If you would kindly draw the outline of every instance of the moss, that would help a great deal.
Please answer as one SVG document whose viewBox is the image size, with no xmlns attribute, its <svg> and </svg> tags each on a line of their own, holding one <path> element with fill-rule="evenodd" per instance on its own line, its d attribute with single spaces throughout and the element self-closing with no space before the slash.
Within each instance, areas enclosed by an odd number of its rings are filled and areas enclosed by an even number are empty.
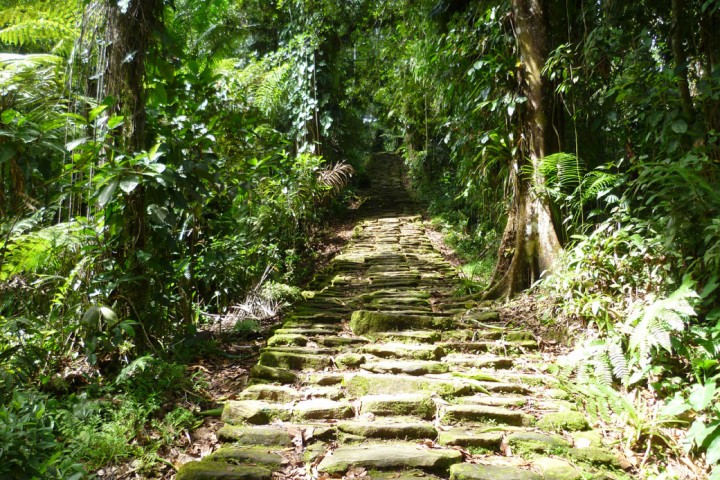
<svg viewBox="0 0 720 480">
<path fill-rule="evenodd" d="M 332 363 L 330 358 L 320 355 L 300 354 L 288 352 L 266 351 L 260 355 L 258 364 L 267 367 L 274 367 L 285 368 L 295 370 L 311 369 L 320 370 L 331 366 Z"/>
<path fill-rule="evenodd" d="M 309 339 L 303 335 L 295 334 L 276 334 L 271 337 L 267 340 L 267 345 L 271 347 L 274 346 L 304 346 L 308 344 Z"/>
<path fill-rule="evenodd" d="M 577 431 L 589 429 L 589 424 L 585 415 L 579 412 L 571 411 L 564 411 L 562 412 L 555 412 L 544 415 L 537 423 L 538 428 L 547 431 L 554 431 L 558 432 L 563 431 Z"/>
<path fill-rule="evenodd" d="M 191 462 L 183 465 L 177 473 L 176 480 L 271 480 L 272 473 L 269 469 L 257 466 L 243 465 L 235 465 L 225 462 L 207 461 Z"/>
<path fill-rule="evenodd" d="M 295 374 L 287 370 L 265 366 L 260 365 L 256 365 L 251 368 L 250 376 L 258 380 L 276 382 L 284 384 L 289 384 L 294 383 L 298 380 Z"/>
</svg>

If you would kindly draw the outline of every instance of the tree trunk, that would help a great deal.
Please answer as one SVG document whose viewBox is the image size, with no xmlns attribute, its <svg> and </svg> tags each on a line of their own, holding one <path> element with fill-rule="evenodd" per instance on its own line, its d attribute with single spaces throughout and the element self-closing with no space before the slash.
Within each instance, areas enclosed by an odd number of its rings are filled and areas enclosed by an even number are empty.
<svg viewBox="0 0 720 480">
<path fill-rule="evenodd" d="M 687 72 L 687 59 L 683 42 L 685 37 L 684 32 L 685 24 L 682 6 L 680 0 L 671 0 L 672 34 L 671 42 L 680 97 L 683 114 L 690 123 L 694 122 L 695 111 L 690 91 Z"/>
<path fill-rule="evenodd" d="M 547 57 L 548 30 L 546 6 L 542 0 L 513 0 L 513 12 L 521 62 L 523 67 L 522 84 L 523 93 L 527 99 L 526 106 L 522 114 L 522 131 L 520 152 L 510 168 L 514 190 L 514 195 L 500 247 L 499 258 L 488 289 L 484 294 L 485 298 L 509 297 L 538 279 L 543 272 L 551 270 L 555 259 L 561 248 L 553 223 L 550 207 L 547 199 L 538 196 L 532 187 L 544 183 L 538 168 L 540 161 L 556 143 L 552 137 L 554 133 L 549 121 L 553 96 L 548 90 L 546 82 L 541 73 Z M 532 179 L 525 177 L 522 172 L 526 163 L 531 164 L 534 174 Z"/>
<path fill-rule="evenodd" d="M 163 6 L 162 0 L 131 0 L 125 11 L 121 11 L 116 0 L 108 0 L 108 34 L 111 41 L 109 53 L 107 93 L 117 98 L 116 113 L 125 116 L 121 139 L 122 147 L 130 156 L 147 148 L 145 100 L 144 90 L 145 68 L 145 59 L 152 42 L 153 33 L 158 26 Z M 146 221 L 144 188 L 140 185 L 126 197 L 123 212 L 123 228 L 119 247 L 115 254 L 119 266 L 127 271 L 134 280 L 120 285 L 118 295 L 128 306 L 126 313 L 143 323 L 145 332 L 152 331 L 156 320 L 149 312 L 150 288 L 146 270 L 137 253 L 145 248 L 146 234 Z"/>
</svg>

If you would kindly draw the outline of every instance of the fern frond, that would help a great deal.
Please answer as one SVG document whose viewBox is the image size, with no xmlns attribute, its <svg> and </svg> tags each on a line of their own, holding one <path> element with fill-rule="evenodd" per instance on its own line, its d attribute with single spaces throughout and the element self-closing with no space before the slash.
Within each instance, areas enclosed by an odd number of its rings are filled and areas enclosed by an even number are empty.
<svg viewBox="0 0 720 480">
<path fill-rule="evenodd" d="M 581 199 L 583 203 L 587 203 L 589 201 L 598 199 L 599 195 L 616 185 L 620 179 L 619 175 L 605 171 L 599 170 L 593 170 L 585 175 L 581 184 L 582 194 Z"/>
<path fill-rule="evenodd" d="M 276 115 L 285 106 L 288 95 L 287 86 L 287 80 L 289 76 L 290 66 L 287 62 L 272 69 L 263 77 L 254 90 L 255 104 L 263 113 L 269 116 Z"/>
<path fill-rule="evenodd" d="M 345 188 L 354 173 L 354 170 L 352 166 L 344 162 L 339 162 L 325 169 L 324 169 L 319 172 L 319 182 L 326 187 L 332 190 L 334 194 L 337 194 Z"/>
</svg>

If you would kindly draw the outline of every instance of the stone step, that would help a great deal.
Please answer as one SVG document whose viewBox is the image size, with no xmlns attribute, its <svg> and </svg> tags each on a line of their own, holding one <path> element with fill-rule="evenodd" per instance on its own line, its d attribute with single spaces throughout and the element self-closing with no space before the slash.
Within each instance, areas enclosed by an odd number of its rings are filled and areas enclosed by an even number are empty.
<svg viewBox="0 0 720 480">
<path fill-rule="evenodd" d="M 360 335 L 369 333 L 395 331 L 414 330 L 442 329 L 449 328 L 452 324 L 452 319 L 427 315 L 411 315 L 400 313 L 388 313 L 364 310 L 359 310 L 352 313 L 350 323 L 350 327 L 355 334 Z"/>
<path fill-rule="evenodd" d="M 538 474 L 531 471 L 509 466 L 462 463 L 450 466 L 450 480 L 543 480 L 543 477 Z"/>
<path fill-rule="evenodd" d="M 364 370 L 380 374 L 392 373 L 397 374 L 404 374 L 416 376 L 431 374 L 439 374 L 448 372 L 449 368 L 447 364 L 434 361 L 412 360 L 407 361 L 401 360 L 372 361 L 364 363 L 359 367 Z"/>
<path fill-rule="evenodd" d="M 366 335 L 367 336 L 374 339 L 389 341 L 413 343 L 427 343 L 432 344 L 440 341 L 441 336 L 439 331 L 423 330 L 418 330 L 414 331 L 385 332 L 378 332 Z"/>
<path fill-rule="evenodd" d="M 361 414 L 369 413 L 382 416 L 412 416 L 427 419 L 434 418 L 437 408 L 429 394 L 412 393 L 407 394 L 392 394 L 370 395 L 363 396 L 359 400 Z"/>
<path fill-rule="evenodd" d="M 357 397 L 370 394 L 384 394 L 417 393 L 425 392 L 434 393 L 442 397 L 449 396 L 469 395 L 479 390 L 475 385 L 451 377 L 439 378 L 430 378 L 426 376 L 395 375 L 389 374 L 373 374 L 372 373 L 347 373 L 342 379 L 350 395 Z M 481 386 L 483 382 L 474 382 Z"/>
<path fill-rule="evenodd" d="M 270 351 L 266 350 L 261 353 L 259 358 L 258 365 L 277 368 L 284 368 L 290 370 L 321 370 L 329 368 L 333 365 L 331 357 L 326 354 L 319 355 L 278 351 Z"/>
<path fill-rule="evenodd" d="M 369 344 L 359 348 L 360 352 L 371 354 L 381 358 L 415 359 L 416 360 L 437 360 L 441 358 L 445 355 L 445 351 L 440 346 L 421 344 L 399 343 L 389 343 Z"/>
<path fill-rule="evenodd" d="M 357 446 L 342 446 L 325 456 L 317 467 L 318 471 L 330 474 L 343 474 L 351 467 L 360 467 L 368 469 L 387 470 L 412 469 L 416 468 L 438 472 L 446 472 L 452 465 L 462 461 L 462 454 L 459 450 L 447 449 L 429 449 L 415 444 L 395 443 L 370 443 Z"/>
<path fill-rule="evenodd" d="M 455 354 L 448 355 L 443 358 L 443 362 L 453 366 L 464 367 L 486 368 L 503 369 L 513 368 L 514 363 L 513 357 L 492 355 L 479 355 Z"/>
<path fill-rule="evenodd" d="M 463 404 L 457 405 L 450 405 L 443 408 L 441 420 L 445 423 L 451 424 L 461 422 L 488 423 L 515 426 L 530 426 L 534 421 L 534 417 L 524 413 L 520 410 L 511 410 L 507 408 L 472 404 L 469 405 Z"/>
<path fill-rule="evenodd" d="M 387 440 L 391 439 L 410 440 L 433 439 L 437 436 L 437 432 L 433 424 L 428 422 L 410 421 L 406 418 L 383 418 L 382 420 L 368 421 L 348 421 L 338 422 L 337 429 L 341 432 L 359 437 L 374 439 L 383 439 Z"/>
<path fill-rule="evenodd" d="M 264 467 L 249 465 L 237 465 L 221 461 L 212 461 L 204 460 L 199 462 L 191 462 L 184 465 L 180 468 L 176 476 L 176 480 L 205 480 L 212 479 L 235 480 L 272 480 L 272 470 Z"/>
</svg>

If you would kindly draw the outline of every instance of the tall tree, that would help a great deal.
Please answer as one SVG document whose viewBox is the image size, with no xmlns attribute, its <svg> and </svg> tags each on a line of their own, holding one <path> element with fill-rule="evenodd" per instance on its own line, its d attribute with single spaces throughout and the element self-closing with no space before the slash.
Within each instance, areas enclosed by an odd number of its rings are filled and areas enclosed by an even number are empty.
<svg viewBox="0 0 720 480">
<path fill-rule="evenodd" d="M 145 60 L 153 41 L 153 36 L 159 27 L 163 6 L 163 0 L 132 0 L 126 1 L 108 0 L 108 35 L 110 42 L 108 56 L 108 80 L 107 93 L 116 98 L 118 113 L 125 117 L 121 141 L 123 151 L 133 154 L 147 148 L 145 97 Z M 117 252 L 117 260 L 120 266 L 130 272 L 131 280 L 121 284 L 118 294 L 129 307 L 129 312 L 141 322 L 151 317 L 147 312 L 150 299 L 143 262 L 137 254 L 143 249 L 146 239 L 145 193 L 141 184 L 126 196 L 120 246 Z"/>
<path fill-rule="evenodd" d="M 500 255 L 488 289 L 485 294 L 488 299 L 512 295 L 539 278 L 543 272 L 550 270 L 561 247 L 553 222 L 548 200 L 537 194 L 532 185 L 543 185 L 544 179 L 538 168 L 542 159 L 557 149 L 550 122 L 552 96 L 542 72 L 548 53 L 549 32 L 546 1 L 542 0 L 513 0 L 512 5 L 515 29 L 521 65 L 520 72 L 521 90 L 527 100 L 522 117 L 521 147 L 513 159 L 510 172 L 514 195 L 500 247 Z M 524 173 L 526 164 L 530 164 L 533 175 L 530 179 Z"/>
</svg>

